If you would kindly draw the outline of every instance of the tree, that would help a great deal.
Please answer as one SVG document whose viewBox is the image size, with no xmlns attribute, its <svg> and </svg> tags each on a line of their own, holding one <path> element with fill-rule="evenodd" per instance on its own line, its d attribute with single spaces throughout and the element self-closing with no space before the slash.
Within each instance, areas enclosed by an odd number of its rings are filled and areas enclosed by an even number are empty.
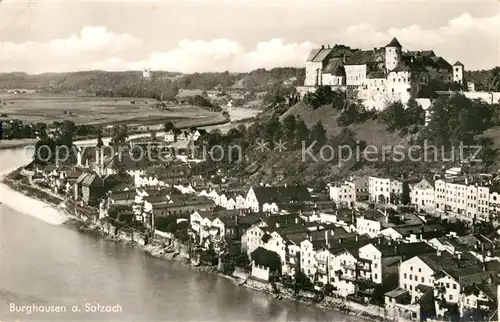
<svg viewBox="0 0 500 322">
<path fill-rule="evenodd" d="M 430 110 L 431 118 L 427 127 L 428 137 L 436 146 L 441 147 L 449 147 L 450 145 L 449 141 L 450 137 L 449 124 L 448 125 L 449 117 L 447 111 L 446 105 L 446 101 L 443 99 L 438 99 L 431 105 Z"/>
<path fill-rule="evenodd" d="M 294 115 L 287 115 L 283 121 L 284 135 L 287 142 L 292 141 L 295 136 L 295 132 L 297 124 L 297 121 Z"/>
<path fill-rule="evenodd" d="M 60 129 L 59 133 L 60 132 L 58 140 L 60 145 L 63 145 L 69 148 L 73 147 L 73 134 L 76 128 L 76 126 L 74 122 L 67 120 L 65 120 L 61 125 L 59 129 Z"/>
<path fill-rule="evenodd" d="M 405 111 L 405 113 L 407 117 L 407 125 L 417 124 L 418 125 L 425 125 L 426 116 L 426 112 L 425 111 L 422 107 L 414 98 L 410 98 L 410 99 L 407 103 L 407 107 Z"/>
<path fill-rule="evenodd" d="M 410 189 L 409 184 L 406 180 L 405 182 L 404 180 L 402 188 L 401 203 L 404 205 L 409 205 L 411 202 L 410 193 Z"/>
<path fill-rule="evenodd" d="M 311 288 L 312 284 L 310 280 L 305 274 L 305 273 L 298 269 L 296 269 L 296 272 L 294 278 L 294 291 L 295 295 L 298 295 L 301 290 L 305 290 Z"/>
<path fill-rule="evenodd" d="M 169 121 L 165 123 L 164 126 L 164 131 L 167 132 L 174 130 L 174 128 L 175 128 L 173 123 L 170 121 Z"/>
<path fill-rule="evenodd" d="M 302 147 L 302 143 L 303 144 L 307 145 L 309 141 L 310 132 L 307 126 L 303 120 L 301 119 L 300 118 L 297 122 L 296 126 L 295 135 L 295 146 L 298 148 Z"/>
<path fill-rule="evenodd" d="M 264 130 L 264 140 L 269 143 L 272 148 L 274 145 L 274 141 L 276 137 L 276 135 L 279 131 L 281 127 L 281 124 L 278 119 L 279 118 L 273 117 L 265 123 Z"/>
<path fill-rule="evenodd" d="M 126 141 L 128 137 L 128 129 L 126 125 L 115 125 L 112 130 L 112 134 L 111 138 L 110 145 L 115 146 L 119 146 L 125 144 Z"/>
<path fill-rule="evenodd" d="M 326 130 L 325 130 L 321 121 L 318 121 L 313 127 L 311 133 L 311 142 L 316 142 L 316 143 L 314 147 L 318 152 L 325 143 L 326 143 Z"/>
</svg>

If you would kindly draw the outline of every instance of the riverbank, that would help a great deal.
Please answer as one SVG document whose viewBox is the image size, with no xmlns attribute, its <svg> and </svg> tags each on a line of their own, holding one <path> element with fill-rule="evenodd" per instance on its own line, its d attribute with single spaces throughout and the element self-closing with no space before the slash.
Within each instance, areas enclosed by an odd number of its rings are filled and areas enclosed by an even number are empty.
<svg viewBox="0 0 500 322">
<path fill-rule="evenodd" d="M 23 148 L 27 146 L 34 146 L 38 140 L 36 139 L 19 139 L 7 140 L 3 139 L 1 140 L 0 141 L 0 150 L 12 149 Z"/>
<path fill-rule="evenodd" d="M 272 297 L 288 301 L 294 301 L 322 309 L 340 312 L 366 319 L 384 320 L 376 315 L 369 315 L 367 307 L 338 298 L 326 298 L 320 303 L 314 302 L 314 294 L 302 292 L 297 297 L 289 290 L 278 284 L 278 295 L 269 283 L 258 281 L 250 277 L 245 273 L 241 274 L 226 275 L 219 271 L 216 266 L 204 266 L 194 265 L 189 258 L 184 244 L 173 237 L 169 240 L 164 237 L 152 240 L 147 243 L 142 243 L 129 238 L 123 238 L 123 234 L 111 234 L 100 224 L 94 222 L 84 221 L 71 213 L 71 209 L 63 207 L 55 200 L 50 198 L 43 190 L 32 187 L 28 188 L 25 184 L 4 178 L 0 186 L 8 187 L 12 192 L 7 198 L 14 202 L 4 202 L 8 206 L 39 219 L 46 221 L 56 214 L 60 218 L 65 219 L 60 221 L 48 220 L 54 224 L 61 224 L 76 229 L 82 233 L 91 234 L 99 238 L 136 247 L 159 259 L 179 262 L 196 270 L 219 276 L 232 282 L 237 286 L 241 286 L 267 294 Z M 35 213 L 32 209 L 46 209 L 40 213 Z M 22 196 L 22 205 L 17 201 Z M 0 191 L 2 198 L 4 194 Z"/>
<path fill-rule="evenodd" d="M 8 174 L 4 172 L 0 174 L 0 202 L 8 207 L 15 209 L 19 212 L 36 218 L 50 224 L 57 225 L 64 223 L 68 219 L 58 208 L 62 200 L 53 197 L 42 191 L 20 182 L 18 182 L 8 177 Z"/>
</svg>

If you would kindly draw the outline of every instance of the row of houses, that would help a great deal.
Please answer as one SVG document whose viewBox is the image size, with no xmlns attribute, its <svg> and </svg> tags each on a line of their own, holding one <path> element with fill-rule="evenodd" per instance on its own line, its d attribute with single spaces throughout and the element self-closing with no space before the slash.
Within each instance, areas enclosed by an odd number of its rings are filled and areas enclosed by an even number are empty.
<svg viewBox="0 0 500 322">
<path fill-rule="evenodd" d="M 247 212 L 235 211 L 222 213 L 212 212 L 195 212 L 190 217 L 190 226 L 200 247 L 209 247 L 220 243 L 220 239 L 234 240 L 240 238 L 242 252 L 246 253 L 252 263 L 250 277 L 263 281 L 289 276 L 293 278 L 300 270 L 318 289 L 329 285 L 333 286 L 334 294 L 342 297 L 373 298 L 375 292 L 383 290 L 382 301 L 388 318 L 420 321 L 432 317 L 441 319 L 452 314 L 462 317 L 480 314 L 483 319 L 492 318 L 498 306 L 498 295 L 497 286 L 500 279 L 500 244 L 496 236 L 487 237 L 480 234 L 461 236 L 450 232 L 442 225 L 418 214 L 398 213 L 386 214 L 376 210 L 380 221 L 388 225 L 377 233 L 365 234 L 365 225 L 369 212 L 361 213 L 356 210 L 339 210 L 333 214 L 315 211 L 314 215 L 304 214 Z"/>
<path fill-rule="evenodd" d="M 430 213 L 450 213 L 464 220 L 475 220 L 499 224 L 500 208 L 500 176 L 486 175 L 478 178 L 470 178 L 466 176 L 454 176 L 432 179 L 423 178 L 418 181 L 414 180 L 408 182 L 408 192 L 411 202 L 417 209 Z M 340 206 L 353 208 L 357 201 L 370 201 L 376 203 L 386 203 L 397 204 L 401 202 L 404 184 L 403 180 L 367 176 L 329 185 L 329 197 Z"/>
</svg>

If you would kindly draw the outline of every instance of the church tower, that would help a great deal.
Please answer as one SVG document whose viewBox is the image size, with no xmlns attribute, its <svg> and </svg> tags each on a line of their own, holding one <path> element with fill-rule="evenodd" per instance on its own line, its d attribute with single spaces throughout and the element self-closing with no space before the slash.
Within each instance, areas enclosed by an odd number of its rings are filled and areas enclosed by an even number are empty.
<svg viewBox="0 0 500 322">
<path fill-rule="evenodd" d="M 385 66 L 387 70 L 387 71 L 391 71 L 400 63 L 402 55 L 402 47 L 398 40 L 394 37 L 391 41 L 390 43 L 385 46 Z"/>
<path fill-rule="evenodd" d="M 457 61 L 453 66 L 453 80 L 454 82 L 459 84 L 463 84 L 464 65 L 459 61 Z"/>
<path fill-rule="evenodd" d="M 96 148 L 96 161 L 95 159 L 97 171 L 99 176 L 102 176 L 104 171 L 104 150 L 103 148 L 104 144 L 102 140 L 101 130 L 99 127 L 98 134 Z"/>
</svg>

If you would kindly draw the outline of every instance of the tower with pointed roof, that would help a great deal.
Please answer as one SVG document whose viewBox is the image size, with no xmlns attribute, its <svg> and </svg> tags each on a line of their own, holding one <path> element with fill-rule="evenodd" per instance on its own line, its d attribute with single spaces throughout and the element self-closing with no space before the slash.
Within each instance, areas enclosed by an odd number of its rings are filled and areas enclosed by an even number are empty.
<svg viewBox="0 0 500 322">
<path fill-rule="evenodd" d="M 402 47 L 398 40 L 394 37 L 385 47 L 385 66 L 387 70 L 387 71 L 391 71 L 400 63 L 402 55 Z"/>
<path fill-rule="evenodd" d="M 104 159 L 104 153 L 103 148 L 104 144 L 102 138 L 101 130 L 99 127 L 97 141 L 95 149 L 96 149 L 96 166 L 98 174 L 101 176 L 103 175 Z"/>
<path fill-rule="evenodd" d="M 463 84 L 464 65 L 459 61 L 457 61 L 453 66 L 453 80 L 454 82 L 459 84 Z"/>
</svg>

